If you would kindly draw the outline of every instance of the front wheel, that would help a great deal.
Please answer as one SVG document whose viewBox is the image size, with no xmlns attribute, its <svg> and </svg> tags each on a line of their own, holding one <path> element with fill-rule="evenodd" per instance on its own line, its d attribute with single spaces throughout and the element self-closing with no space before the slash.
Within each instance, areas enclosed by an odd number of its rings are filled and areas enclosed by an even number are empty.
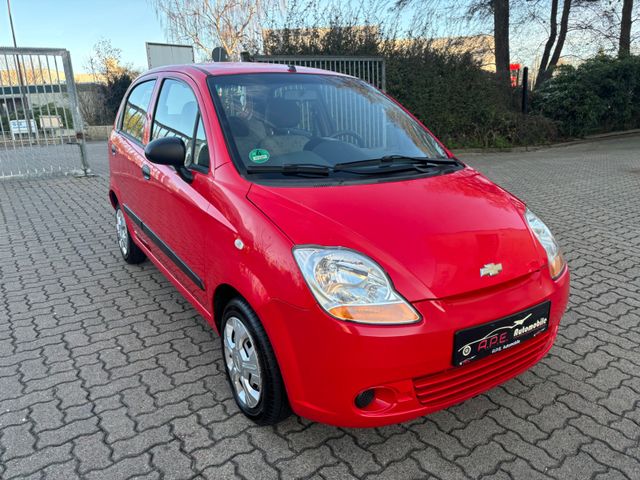
<svg viewBox="0 0 640 480">
<path fill-rule="evenodd" d="M 116 230 L 119 248 L 125 261 L 130 264 L 138 264 L 142 262 L 146 259 L 146 256 L 142 250 L 135 244 L 131 238 L 122 209 L 118 205 L 115 212 L 116 222 Z"/>
<path fill-rule="evenodd" d="M 221 327 L 221 338 L 227 376 L 239 408 L 245 415 L 260 425 L 271 425 L 286 419 L 291 413 L 281 374 L 271 345 L 265 331 L 256 314 L 244 299 L 236 298 L 229 302 L 224 311 Z"/>
</svg>

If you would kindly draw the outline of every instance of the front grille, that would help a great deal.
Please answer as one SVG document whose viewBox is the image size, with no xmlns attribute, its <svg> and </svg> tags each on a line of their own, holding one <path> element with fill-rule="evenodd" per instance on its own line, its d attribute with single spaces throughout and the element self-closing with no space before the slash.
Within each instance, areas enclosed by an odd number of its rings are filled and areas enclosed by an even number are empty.
<svg viewBox="0 0 640 480">
<path fill-rule="evenodd" d="M 434 374 L 414 379 L 414 388 L 418 401 L 423 405 L 435 408 L 442 408 L 459 402 L 484 391 L 509 379 L 536 363 L 549 347 L 553 336 L 547 331 L 526 341 L 519 345 L 477 361 Z"/>
</svg>

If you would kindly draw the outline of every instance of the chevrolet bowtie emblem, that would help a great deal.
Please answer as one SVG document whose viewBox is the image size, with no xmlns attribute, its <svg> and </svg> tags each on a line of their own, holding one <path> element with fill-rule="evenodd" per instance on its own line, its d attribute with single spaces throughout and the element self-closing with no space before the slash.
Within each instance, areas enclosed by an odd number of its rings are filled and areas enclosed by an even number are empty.
<svg viewBox="0 0 640 480">
<path fill-rule="evenodd" d="M 494 276 L 498 274 L 502 271 L 503 268 L 501 263 L 496 264 L 492 263 L 483 266 L 480 270 L 480 275 L 481 277 L 488 276 Z"/>
</svg>

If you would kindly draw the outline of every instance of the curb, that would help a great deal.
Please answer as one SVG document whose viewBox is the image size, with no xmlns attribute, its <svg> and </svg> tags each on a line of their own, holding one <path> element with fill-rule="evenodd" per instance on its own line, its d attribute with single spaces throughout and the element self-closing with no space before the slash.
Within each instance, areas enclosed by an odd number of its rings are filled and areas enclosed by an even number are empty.
<svg viewBox="0 0 640 480">
<path fill-rule="evenodd" d="M 499 148 L 487 148 L 457 149 L 451 150 L 455 154 L 471 154 L 523 152 L 528 152 L 551 148 L 559 148 L 589 143 L 601 140 L 606 140 L 620 138 L 629 136 L 640 135 L 640 129 L 629 130 L 616 132 L 611 132 L 586 136 L 584 138 L 563 142 L 519 147 Z"/>
</svg>

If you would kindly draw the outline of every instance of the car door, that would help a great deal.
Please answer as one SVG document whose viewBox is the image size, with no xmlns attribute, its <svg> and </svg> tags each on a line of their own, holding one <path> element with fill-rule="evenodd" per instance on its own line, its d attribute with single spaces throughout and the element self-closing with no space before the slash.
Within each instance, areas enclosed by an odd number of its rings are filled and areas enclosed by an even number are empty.
<svg viewBox="0 0 640 480">
<path fill-rule="evenodd" d="M 129 92 L 116 124 L 116 128 L 110 139 L 109 150 L 111 175 L 113 176 L 120 202 L 129 220 L 129 227 L 135 231 L 136 236 L 149 248 L 149 240 L 141 225 L 149 215 L 150 206 L 152 202 L 148 180 L 148 163 L 144 156 L 144 145 L 146 132 L 150 121 L 149 109 L 156 85 L 156 78 L 140 80 Z"/>
<path fill-rule="evenodd" d="M 181 138 L 186 146 L 185 168 L 181 174 L 172 166 L 150 164 L 154 214 L 148 220 L 148 230 L 153 238 L 158 256 L 162 258 L 162 262 L 172 275 L 206 310 L 210 310 L 205 294 L 205 228 L 208 218 L 206 213 L 209 206 L 209 177 L 210 167 L 209 150 L 198 101 L 194 92 L 195 86 L 188 77 L 177 73 L 162 80 L 156 103 L 151 127 L 150 140 L 169 136 Z"/>
</svg>

